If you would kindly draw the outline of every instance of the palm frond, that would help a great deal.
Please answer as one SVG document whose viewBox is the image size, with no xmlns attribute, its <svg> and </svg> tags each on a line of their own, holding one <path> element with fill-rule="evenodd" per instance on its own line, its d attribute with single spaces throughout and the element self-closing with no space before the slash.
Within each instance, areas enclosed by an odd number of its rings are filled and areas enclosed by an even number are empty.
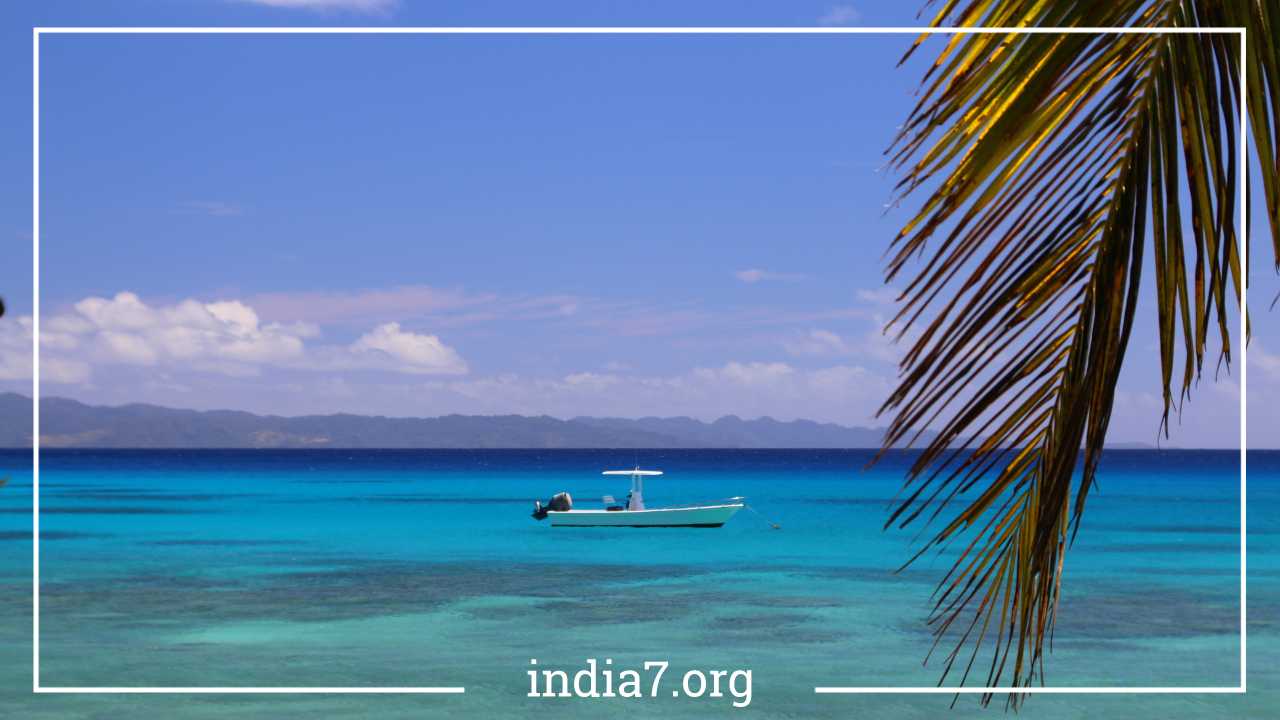
<svg viewBox="0 0 1280 720">
<path fill-rule="evenodd" d="M 884 447 L 914 443 L 930 428 L 939 430 L 910 468 L 903 496 L 886 524 L 943 523 L 921 550 L 955 548 L 959 558 L 937 588 L 930 622 L 938 641 L 953 638 L 939 684 L 959 667 L 964 685 L 984 645 L 991 650 L 985 685 L 1024 687 L 1043 677 L 1044 650 L 1057 616 L 1066 553 L 1093 487 L 1136 310 L 1147 251 L 1154 271 L 1164 399 L 1163 430 L 1202 372 L 1206 354 L 1215 345 L 1227 371 L 1233 358 L 1231 320 L 1244 277 L 1237 234 L 1240 42 L 1235 34 L 1081 34 L 951 34 L 922 81 L 919 101 L 888 152 L 903 195 L 923 194 L 922 204 L 894 241 L 885 280 L 906 283 L 892 327 L 899 338 L 914 333 L 902 362 L 900 382 L 880 411 L 894 414 Z M 1280 173 L 1276 141 L 1280 78 L 1275 9 L 1258 0 L 1223 3 L 1206 0 L 1113 0 L 1095 3 L 1051 3 L 1016 0 L 946 0 L 933 20 L 933 26 L 1024 27 L 1247 27 L 1249 119 L 1280 268 Z M 908 57 L 933 36 L 925 32 L 907 53 Z M 963 502 L 959 511 L 939 521 L 952 502 Z"/>
</svg>

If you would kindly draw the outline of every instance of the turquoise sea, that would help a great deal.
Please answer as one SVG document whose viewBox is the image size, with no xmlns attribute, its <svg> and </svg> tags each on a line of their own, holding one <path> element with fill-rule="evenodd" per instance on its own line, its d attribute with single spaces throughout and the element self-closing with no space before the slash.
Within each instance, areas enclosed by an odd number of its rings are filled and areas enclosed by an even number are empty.
<svg viewBox="0 0 1280 720">
<path fill-rule="evenodd" d="M 902 572 L 894 572 L 917 542 L 917 529 L 882 531 L 888 503 L 900 487 L 906 453 L 866 469 L 870 451 L 785 450 L 537 451 L 48 451 L 41 456 L 41 683 L 46 686 L 466 686 L 465 696 L 31 695 L 31 458 L 27 451 L 0 451 L 0 562 L 0 718 L 262 718 L 599 717 L 626 711 L 636 717 L 963 717 L 1004 715 L 1000 700 L 984 710 L 973 696 L 875 696 L 816 696 L 814 686 L 921 686 L 935 683 L 940 665 L 920 663 L 932 641 L 924 622 L 933 585 L 944 573 L 950 558 L 928 556 Z M 1047 675 L 1052 686 L 1235 686 L 1239 678 L 1239 454 L 1232 451 L 1109 451 L 1079 538 L 1066 559 L 1065 595 Z M 1021 712 L 1031 718 L 1280 716 L 1280 629 L 1276 626 L 1280 579 L 1280 451 L 1249 455 L 1249 691 L 1248 695 L 1034 696 Z M 566 489 L 584 506 L 607 493 L 624 496 L 626 481 L 600 477 L 600 470 L 638 464 L 667 472 L 645 486 L 650 506 L 744 495 L 765 518 L 744 510 L 722 529 L 554 529 L 529 517 L 532 501 Z M 676 687 L 685 669 L 752 669 L 754 694 L 748 708 L 732 708 L 729 698 L 527 699 L 529 659 L 573 672 L 590 656 L 637 669 L 646 659 L 671 661 L 664 688 Z"/>
</svg>

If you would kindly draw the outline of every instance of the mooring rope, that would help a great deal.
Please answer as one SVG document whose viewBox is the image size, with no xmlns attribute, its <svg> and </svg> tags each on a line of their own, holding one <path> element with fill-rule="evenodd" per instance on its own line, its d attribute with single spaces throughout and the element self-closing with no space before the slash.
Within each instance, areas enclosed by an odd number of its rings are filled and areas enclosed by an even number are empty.
<svg viewBox="0 0 1280 720">
<path fill-rule="evenodd" d="M 744 502 L 743 504 L 745 508 L 751 511 L 772 527 L 772 529 L 778 530 L 782 529 L 780 525 L 769 520 L 760 513 L 754 508 Z"/>
</svg>

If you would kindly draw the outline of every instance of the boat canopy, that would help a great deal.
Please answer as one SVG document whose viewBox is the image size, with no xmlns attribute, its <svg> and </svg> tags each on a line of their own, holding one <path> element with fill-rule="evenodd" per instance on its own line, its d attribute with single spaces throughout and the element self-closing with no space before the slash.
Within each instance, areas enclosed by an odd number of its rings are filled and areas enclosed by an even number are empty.
<svg viewBox="0 0 1280 720">
<path fill-rule="evenodd" d="M 637 468 L 632 470 L 611 470 L 602 472 L 602 475 L 611 475 L 634 476 L 638 475 L 643 476 L 659 476 L 663 474 L 663 471 L 647 470 L 642 470 Z"/>
</svg>

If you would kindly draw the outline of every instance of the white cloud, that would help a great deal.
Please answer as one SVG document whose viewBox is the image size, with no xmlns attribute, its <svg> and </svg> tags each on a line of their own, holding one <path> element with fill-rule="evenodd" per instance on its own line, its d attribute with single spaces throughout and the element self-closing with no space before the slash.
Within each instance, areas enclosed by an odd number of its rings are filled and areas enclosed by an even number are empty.
<svg viewBox="0 0 1280 720">
<path fill-rule="evenodd" d="M 1247 349 L 1248 375 L 1248 447 L 1275 448 L 1278 443 L 1276 428 L 1280 426 L 1280 355 L 1271 353 L 1256 339 Z M 1234 424 L 1235 418 L 1230 415 L 1232 409 L 1238 412 L 1239 388 L 1233 381 L 1231 385 L 1234 392 L 1234 402 L 1227 400 L 1225 416 L 1231 418 L 1225 422 Z"/>
<path fill-rule="evenodd" d="M 832 357 L 857 357 L 868 358 L 890 364 L 897 364 L 906 346 L 905 342 L 895 344 L 891 335 L 886 335 L 882 329 L 886 320 L 878 314 L 871 317 L 871 327 L 860 337 L 851 338 L 823 329 L 811 329 L 808 333 L 785 339 L 782 343 L 785 350 L 793 356 Z"/>
<path fill-rule="evenodd" d="M 99 347 L 102 355 L 111 357 L 116 360 L 126 364 L 155 365 L 159 356 L 142 336 L 133 334 L 107 331 L 103 331 L 98 336 Z"/>
<path fill-rule="evenodd" d="M 853 354 L 856 350 L 839 335 L 830 331 L 819 329 L 812 329 L 806 334 L 792 339 L 784 340 L 783 344 L 788 353 L 798 356 L 812 356 L 845 355 Z"/>
<path fill-rule="evenodd" d="M 41 382 L 51 382 L 59 384 L 83 384 L 89 380 L 91 373 L 90 366 L 86 363 L 63 358 L 52 357 L 42 358 L 41 367 Z"/>
<path fill-rule="evenodd" d="M 1280 380 L 1280 355 L 1269 354 L 1259 341 L 1254 341 L 1246 351 L 1246 356 L 1250 370 L 1257 370 L 1270 379 Z"/>
<path fill-rule="evenodd" d="M 890 287 L 883 287 L 872 289 L 860 289 L 856 291 L 857 298 L 863 301 L 875 305 L 886 306 L 893 306 L 901 293 L 897 289 Z"/>
<path fill-rule="evenodd" d="M 73 356 L 76 360 L 104 363 L 151 366 L 163 363 L 197 367 L 234 374 L 243 372 L 239 365 L 282 364 L 300 360 L 304 353 L 303 338 L 315 333 L 313 326 L 262 324 L 252 308 L 238 301 L 204 303 L 189 299 L 167 307 L 150 307 L 133 293 L 123 292 L 110 299 L 91 297 L 74 304 L 75 313 L 53 317 L 48 323 L 56 335 L 47 342 L 42 331 L 42 352 L 83 348 Z"/>
<path fill-rule="evenodd" d="M 804 274 L 792 273 L 776 272 L 758 268 L 750 268 L 734 272 L 734 276 L 740 281 L 747 284 L 755 284 L 765 280 L 774 281 L 796 281 L 804 279 Z"/>
<path fill-rule="evenodd" d="M 819 25 L 830 26 L 848 25 L 858 21 L 861 17 L 861 13 L 852 6 L 845 4 L 831 6 L 818 20 Z"/>
<path fill-rule="evenodd" d="M 32 376 L 33 341 L 32 336 L 32 319 L 28 315 L 16 318 L 6 317 L 0 320 L 0 381 L 29 380 Z"/>
<path fill-rule="evenodd" d="M 824 393 L 838 393 L 848 392 L 865 383 L 877 387 L 883 387 L 887 382 L 885 378 L 878 377 L 863 367 L 857 366 L 836 366 L 816 370 L 811 372 L 807 381 L 808 385 L 814 390 Z"/>
<path fill-rule="evenodd" d="M 684 415 L 709 420 L 732 414 L 747 417 L 767 415 L 780 419 L 804 418 L 851 424 L 874 424 L 873 414 L 890 385 L 889 380 L 856 365 L 837 365 L 814 370 L 799 369 L 782 362 L 734 361 L 713 367 L 700 367 L 676 374 L 652 376 L 586 372 L 572 373 L 560 379 L 535 378 L 509 374 L 470 379 L 431 381 L 412 394 L 412 403 L 428 402 L 438 412 L 493 414 L 516 413 L 571 417 L 581 415 L 630 417 Z M 393 407 L 383 410 L 393 414 L 407 411 Z M 396 404 L 389 391 L 386 403 Z"/>
<path fill-rule="evenodd" d="M 601 389 L 618 384 L 621 380 L 618 375 L 606 373 L 581 372 L 568 375 L 564 379 L 565 384 L 572 386 L 580 386 Z"/>
<path fill-rule="evenodd" d="M 795 370 L 785 363 L 775 362 L 770 363 L 758 362 L 742 363 L 734 361 L 716 369 L 700 368 L 695 370 L 694 375 L 700 379 L 716 382 L 728 382 L 748 386 L 773 385 L 795 374 Z"/>
<path fill-rule="evenodd" d="M 445 345 L 435 336 L 403 331 L 398 323 L 393 322 L 382 325 L 362 336 L 350 346 L 350 351 L 357 357 L 368 355 L 385 356 L 396 362 L 401 372 L 429 374 L 465 374 L 468 367 L 455 350 Z"/>
<path fill-rule="evenodd" d="M 33 322 L 31 316 L 0 319 L 0 381 L 30 381 L 33 375 Z M 90 370 L 86 363 L 72 359 L 52 357 L 42 357 L 41 368 L 42 380 L 62 384 L 83 383 L 89 378 Z M 46 343 L 46 333 L 42 331 L 42 345 Z M 55 345 L 59 342 L 57 334 L 53 334 Z"/>
<path fill-rule="evenodd" d="M 154 326 L 158 321 L 158 315 L 142 302 L 138 296 L 132 293 L 122 292 L 110 300 L 92 296 L 74 305 L 76 310 L 82 318 L 70 317 L 60 324 L 70 330 L 78 328 L 88 329 L 94 327 L 105 330 L 135 330 Z M 193 309 L 187 308 L 179 308 L 178 313 L 187 314 Z"/>
<path fill-rule="evenodd" d="M 272 7 L 290 9 L 301 9 L 315 11 L 343 11 L 372 14 L 388 14 L 399 6 L 399 0 L 238 0 L 243 2 Z"/>
<path fill-rule="evenodd" d="M 462 374 L 468 367 L 457 352 L 434 335 L 406 331 L 396 322 L 381 324 L 349 345 L 308 345 L 306 340 L 320 336 L 319 327 L 309 323 L 263 323 L 253 307 L 237 300 L 204 303 L 189 299 L 170 306 L 150 306 L 133 293 L 123 292 L 110 299 L 91 297 L 74 304 L 73 312 L 52 316 L 41 326 L 41 378 L 56 382 L 84 383 L 89 379 L 91 367 L 101 365 L 160 367 L 241 377 L 257 376 L 263 367 L 323 370 L 369 369 L 412 374 Z M 16 350 L 31 340 L 30 318 L 24 318 L 16 325 L 7 322 L 0 340 L 0 380 L 31 377 L 29 350 L 25 357 Z"/>
</svg>

